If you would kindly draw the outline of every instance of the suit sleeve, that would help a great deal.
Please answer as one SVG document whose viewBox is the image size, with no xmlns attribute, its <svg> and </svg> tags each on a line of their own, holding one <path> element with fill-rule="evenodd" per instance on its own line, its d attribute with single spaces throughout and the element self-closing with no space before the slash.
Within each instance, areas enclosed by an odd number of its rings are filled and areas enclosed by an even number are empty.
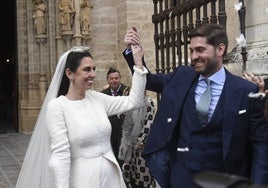
<svg viewBox="0 0 268 188">
<path fill-rule="evenodd" d="M 168 82 L 173 75 L 174 75 L 173 73 L 169 74 L 152 74 L 146 65 L 146 64 L 143 57 L 143 63 L 144 67 L 146 67 L 148 71 L 147 78 L 146 89 L 152 91 L 161 93 L 166 82 Z M 133 66 L 135 65 L 131 50 L 128 53 L 126 49 L 123 53 L 123 55 L 127 62 L 129 67 L 133 74 Z"/>
<path fill-rule="evenodd" d="M 187 76 L 194 77 L 192 76 L 196 77 L 197 75 L 194 70 L 193 67 L 187 66 L 179 66 L 175 68 L 172 72 L 168 73 L 161 73 L 153 74 L 146 65 L 146 64 L 143 57 L 143 63 L 144 67 L 146 67 L 148 71 L 147 78 L 146 89 L 151 91 L 160 93 L 162 94 L 163 89 L 166 84 L 174 79 L 179 80 L 180 78 L 189 77 Z M 134 62 L 133 56 L 131 51 L 124 50 L 123 55 L 128 64 L 129 67 L 133 74 L 133 67 L 135 63 Z M 174 82 L 172 83 L 176 83 L 178 82 Z"/>
<path fill-rule="evenodd" d="M 132 54 L 132 51 L 127 49 L 123 52 L 124 59 L 125 58 L 132 73 L 132 74 L 134 73 L 134 69 L 133 68 L 135 64 L 134 61 Z M 143 66 L 146 67 L 149 72 L 150 74 L 150 72 L 147 66 L 146 65 L 145 60 L 144 62 L 144 58 L 142 59 L 143 63 Z"/>
</svg>

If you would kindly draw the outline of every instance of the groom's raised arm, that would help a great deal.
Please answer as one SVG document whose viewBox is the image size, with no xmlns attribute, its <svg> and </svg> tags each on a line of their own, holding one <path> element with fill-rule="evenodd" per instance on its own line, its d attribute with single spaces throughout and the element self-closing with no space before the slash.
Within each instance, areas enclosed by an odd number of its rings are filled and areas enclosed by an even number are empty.
<svg viewBox="0 0 268 188">
<path fill-rule="evenodd" d="M 124 37 L 124 41 L 126 48 L 123 53 L 123 55 L 125 58 L 127 62 L 129 67 L 133 74 L 133 66 L 135 65 L 131 48 L 134 46 L 141 46 L 140 37 L 135 26 L 131 26 L 133 27 L 127 33 Z M 143 64 L 147 69 L 148 70 L 144 61 L 144 58 L 142 58 Z"/>
</svg>

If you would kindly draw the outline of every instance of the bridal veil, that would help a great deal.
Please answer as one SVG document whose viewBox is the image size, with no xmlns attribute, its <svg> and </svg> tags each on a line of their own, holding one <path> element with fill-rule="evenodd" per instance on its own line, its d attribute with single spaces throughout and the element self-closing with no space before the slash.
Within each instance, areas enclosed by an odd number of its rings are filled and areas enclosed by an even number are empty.
<svg viewBox="0 0 268 188">
<path fill-rule="evenodd" d="M 46 128 L 46 108 L 49 101 L 57 97 L 58 92 L 60 85 L 63 73 L 65 68 L 66 60 L 70 52 L 90 50 L 88 47 L 78 46 L 80 47 L 74 47 L 70 50 L 66 52 L 59 58 L 56 69 L 48 90 L 42 106 L 31 137 L 19 175 L 16 186 L 16 188 L 54 188 L 54 182 L 53 177 L 48 167 L 48 162 L 50 155 L 49 140 Z"/>
</svg>

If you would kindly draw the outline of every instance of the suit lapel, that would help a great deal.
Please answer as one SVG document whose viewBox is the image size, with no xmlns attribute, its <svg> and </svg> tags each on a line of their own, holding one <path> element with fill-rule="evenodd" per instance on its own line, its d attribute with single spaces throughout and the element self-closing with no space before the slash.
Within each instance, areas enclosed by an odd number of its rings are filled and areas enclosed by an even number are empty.
<svg viewBox="0 0 268 188">
<path fill-rule="evenodd" d="M 236 120 L 237 113 L 239 112 L 241 103 L 243 90 L 234 82 L 234 76 L 226 70 L 226 79 L 224 87 L 225 92 L 224 97 L 225 97 L 224 101 L 224 105 L 223 130 L 223 149 L 224 159 L 225 159 L 227 152 L 228 152 L 231 140 L 234 127 Z"/>
<path fill-rule="evenodd" d="M 110 87 L 107 88 L 101 91 L 103 93 L 107 95 L 108 95 L 112 96 L 111 89 Z"/>
<path fill-rule="evenodd" d="M 174 103 L 175 105 L 174 106 L 178 109 L 175 109 L 176 115 L 179 114 L 181 114 L 181 110 L 183 109 L 183 106 L 187 96 L 188 95 L 191 88 L 195 83 L 195 82 L 198 78 L 199 74 L 195 73 L 194 72 L 191 76 L 187 76 L 183 77 L 180 79 L 180 83 L 177 83 L 176 92 L 171 92 L 169 93 L 174 93 L 177 95 L 172 97 L 174 97 L 174 99 L 173 99 L 175 103 Z M 181 100 L 178 100 L 179 99 Z"/>
</svg>

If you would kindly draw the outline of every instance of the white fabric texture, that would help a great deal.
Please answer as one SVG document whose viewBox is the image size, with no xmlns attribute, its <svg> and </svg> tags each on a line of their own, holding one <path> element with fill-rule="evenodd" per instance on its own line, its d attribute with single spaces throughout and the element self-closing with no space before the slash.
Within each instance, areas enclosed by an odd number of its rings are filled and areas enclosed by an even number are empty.
<svg viewBox="0 0 268 188">
<path fill-rule="evenodd" d="M 108 169 L 109 173 L 104 176 L 107 177 L 112 177 L 110 182 L 107 182 L 109 188 L 116 188 L 125 187 L 125 186 L 119 166 L 112 151 L 110 142 L 111 126 L 108 116 L 124 112 L 124 111 L 133 109 L 138 105 L 142 105 L 143 101 L 142 90 L 139 90 L 132 88 L 129 97 L 115 97 L 107 95 L 94 91 L 88 91 L 86 97 L 82 100 L 72 101 L 63 96 L 60 97 L 53 100 L 48 104 L 47 123 L 49 136 L 51 140 L 51 148 L 52 152 L 49 164 L 54 173 L 57 187 L 64 188 L 72 187 L 77 188 L 86 188 L 91 185 L 97 188 L 100 187 L 102 180 L 101 175 L 106 169 L 108 165 L 104 166 L 100 163 L 104 160 L 107 160 L 117 168 Z M 142 81 L 136 84 L 143 84 L 144 81 Z M 120 184 L 116 183 L 114 182 L 120 182 Z"/>
<path fill-rule="evenodd" d="M 123 182 L 120 170 L 111 149 L 110 144 L 106 144 L 110 141 L 110 123 L 106 124 L 107 115 L 118 114 L 142 105 L 143 94 L 145 87 L 147 70 L 142 71 L 135 68 L 135 72 L 133 76 L 132 89 L 129 96 L 119 97 L 108 96 L 94 91 L 88 91 L 85 99 L 78 101 L 69 101 L 63 96 L 56 99 L 63 72 L 65 67 L 66 58 L 71 51 L 81 50 L 82 47 L 75 47 L 61 56 L 58 62 L 57 67 L 38 117 L 31 139 L 29 143 L 22 167 L 17 181 L 16 188 L 47 188 L 62 187 L 67 188 L 70 186 L 69 181 L 69 176 L 72 187 L 78 188 L 87 187 L 95 187 L 94 182 L 100 185 L 101 178 L 106 178 L 102 185 L 108 185 L 104 183 L 110 183 L 108 187 L 125 187 Z M 107 167 L 109 172 L 116 172 L 110 177 L 106 177 L 105 173 L 99 172 Z M 120 185 L 113 186 L 109 180 L 116 176 Z M 81 105 L 81 108 L 70 108 L 65 104 Z M 49 101 L 50 101 L 48 113 L 48 126 L 46 123 L 46 112 Z M 52 154 L 50 151 L 50 143 L 48 135 L 48 129 L 50 134 Z M 55 175 L 49 170 L 48 161 L 51 168 Z M 65 114 L 72 114 L 68 118 Z M 63 125 L 64 121 L 66 125 L 64 129 Z M 97 175 L 95 169 L 99 170 Z M 89 106 L 84 106 L 84 104 L 89 104 Z M 94 153 L 90 151 L 95 149 Z M 59 132 L 55 132 L 58 128 Z"/>
</svg>

